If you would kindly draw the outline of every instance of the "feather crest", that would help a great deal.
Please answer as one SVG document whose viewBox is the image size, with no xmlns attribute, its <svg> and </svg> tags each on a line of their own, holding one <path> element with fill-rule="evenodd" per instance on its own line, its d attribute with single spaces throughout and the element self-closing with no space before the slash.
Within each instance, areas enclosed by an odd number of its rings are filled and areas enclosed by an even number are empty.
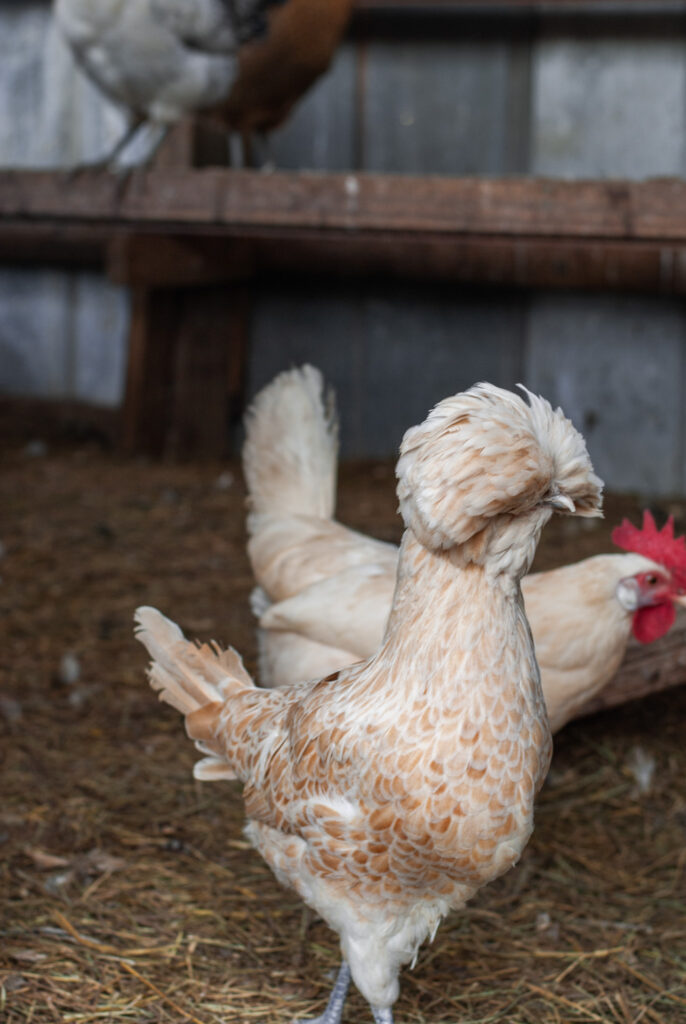
<svg viewBox="0 0 686 1024">
<path fill-rule="evenodd" d="M 437 404 L 423 423 L 405 432 L 397 469 L 400 510 L 406 523 L 429 549 L 440 549 L 462 544 L 481 531 L 493 517 L 504 515 L 517 515 L 545 501 L 562 500 L 579 515 L 599 515 L 602 483 L 592 470 L 584 440 L 560 409 L 555 410 L 541 397 L 528 393 L 529 405 L 517 395 L 484 382 Z"/>
</svg>

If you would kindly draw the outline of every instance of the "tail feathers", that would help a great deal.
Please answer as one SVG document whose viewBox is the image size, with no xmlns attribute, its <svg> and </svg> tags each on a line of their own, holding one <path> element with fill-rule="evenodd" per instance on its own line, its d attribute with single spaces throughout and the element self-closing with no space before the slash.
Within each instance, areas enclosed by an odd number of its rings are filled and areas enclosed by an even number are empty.
<svg viewBox="0 0 686 1024">
<path fill-rule="evenodd" d="M 279 375 L 257 395 L 246 417 L 246 439 L 243 450 L 243 464 L 249 495 L 248 530 L 254 534 L 258 517 L 264 515 L 307 515 L 328 518 L 333 517 L 335 504 L 338 439 L 338 425 L 333 394 L 326 391 L 321 373 L 309 364 Z"/>
<path fill-rule="evenodd" d="M 193 770 L 193 777 L 200 781 L 212 781 L 233 780 L 237 778 L 236 774 L 230 767 L 225 760 L 216 756 L 212 755 L 204 758 L 195 764 Z M 199 744 L 195 745 L 200 749 Z"/>
<path fill-rule="evenodd" d="M 221 705 L 209 705 L 191 714 L 186 720 L 186 727 L 189 736 L 194 739 L 196 749 L 205 756 L 193 766 L 193 774 L 196 779 L 203 781 L 233 780 L 237 778 L 236 774 L 222 753 L 220 748 L 208 733 L 208 726 L 211 721 L 210 732 L 215 728 L 221 709 Z M 196 738 L 198 734 L 208 738 Z"/>
<path fill-rule="evenodd" d="M 158 692 L 160 699 L 174 707 L 185 716 L 190 735 L 197 740 L 199 749 L 208 756 L 196 766 L 194 775 L 199 778 L 233 778 L 234 774 L 212 742 L 209 718 L 215 720 L 229 695 L 255 686 L 234 649 L 223 651 L 215 644 L 197 646 L 185 639 L 180 628 L 152 607 L 141 607 L 135 612 L 136 637 L 146 648 L 152 659 L 148 672 L 151 687 Z"/>
</svg>

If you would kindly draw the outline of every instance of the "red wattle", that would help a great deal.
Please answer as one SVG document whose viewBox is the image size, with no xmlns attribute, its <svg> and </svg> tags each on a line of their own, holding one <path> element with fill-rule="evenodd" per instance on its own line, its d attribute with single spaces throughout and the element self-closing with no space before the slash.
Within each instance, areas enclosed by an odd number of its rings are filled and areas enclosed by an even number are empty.
<svg viewBox="0 0 686 1024">
<path fill-rule="evenodd" d="M 653 642 L 668 632 L 676 619 L 676 611 L 671 601 L 639 609 L 633 617 L 633 634 L 638 641 L 645 644 Z"/>
</svg>

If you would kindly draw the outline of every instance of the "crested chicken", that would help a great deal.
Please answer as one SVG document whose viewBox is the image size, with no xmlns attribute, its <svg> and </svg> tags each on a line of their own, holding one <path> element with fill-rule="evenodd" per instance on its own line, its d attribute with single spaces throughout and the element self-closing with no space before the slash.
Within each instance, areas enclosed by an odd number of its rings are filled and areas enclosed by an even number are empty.
<svg viewBox="0 0 686 1024">
<path fill-rule="evenodd" d="M 325 394 L 321 374 L 310 365 L 281 374 L 258 394 L 246 419 L 244 470 L 249 492 L 248 551 L 258 586 L 253 595 L 253 608 L 259 621 L 260 684 L 277 686 L 328 674 L 374 653 L 381 644 L 393 598 L 398 552 L 393 545 L 369 538 L 335 521 L 337 422 L 332 394 Z M 534 640 L 551 727 L 556 732 L 608 683 L 619 668 L 631 632 L 642 643 L 651 643 L 668 631 L 675 619 L 675 606 L 686 603 L 686 546 L 683 538 L 675 539 L 671 520 L 658 532 L 648 511 L 641 531 L 625 523 L 613 531 L 613 541 L 628 553 L 599 555 L 552 571 L 526 575 L 521 584 Z"/>
<path fill-rule="evenodd" d="M 113 162 L 143 125 L 149 125 L 152 136 L 145 162 L 149 161 L 171 126 L 189 112 L 198 112 L 233 132 L 269 131 L 283 121 L 299 98 L 327 68 L 346 28 L 353 0 L 211 0 L 55 0 L 55 19 L 82 69 L 108 97 L 130 110 L 131 125 L 103 163 Z"/>
<path fill-rule="evenodd" d="M 138 635 L 152 658 L 149 674 L 152 687 L 185 716 L 187 733 L 205 756 L 194 768 L 199 779 L 237 778 L 243 783 L 248 837 L 283 884 L 290 886 L 339 934 L 344 961 L 320 1024 L 339 1024 L 350 977 L 369 1003 L 376 1024 L 392 1024 L 400 967 L 414 958 L 422 941 L 434 933 L 442 917 L 516 863 L 533 829 L 533 800 L 547 772 L 552 745 L 531 636 L 518 583 L 532 561 L 541 530 L 555 509 L 582 516 L 600 515 L 601 481 L 594 475 L 583 439 L 564 415 L 533 394 L 528 400 L 485 383 L 440 402 L 422 424 L 405 432 L 397 468 L 399 504 L 405 525 L 391 612 L 383 643 L 374 656 L 329 677 L 271 690 L 256 688 L 234 651 L 188 643 L 178 628 L 153 608 L 137 610 Z"/>
</svg>

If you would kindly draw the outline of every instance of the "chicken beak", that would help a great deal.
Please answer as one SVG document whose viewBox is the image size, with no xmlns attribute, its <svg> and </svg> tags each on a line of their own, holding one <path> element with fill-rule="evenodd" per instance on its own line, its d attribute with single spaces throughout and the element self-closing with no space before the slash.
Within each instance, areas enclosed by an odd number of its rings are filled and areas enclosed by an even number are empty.
<svg viewBox="0 0 686 1024">
<path fill-rule="evenodd" d="M 673 603 L 681 607 L 686 608 L 686 593 L 681 595 L 672 595 L 672 599 Z"/>
<path fill-rule="evenodd" d="M 562 494 L 558 494 L 553 496 L 548 500 L 548 504 L 556 510 L 574 514 L 576 510 L 575 503 L 567 496 Z"/>
<path fill-rule="evenodd" d="M 624 610 L 628 612 L 633 612 L 638 610 L 641 606 L 641 590 L 637 581 L 632 577 L 628 577 L 620 580 L 616 588 L 616 596 L 619 603 Z"/>
</svg>

